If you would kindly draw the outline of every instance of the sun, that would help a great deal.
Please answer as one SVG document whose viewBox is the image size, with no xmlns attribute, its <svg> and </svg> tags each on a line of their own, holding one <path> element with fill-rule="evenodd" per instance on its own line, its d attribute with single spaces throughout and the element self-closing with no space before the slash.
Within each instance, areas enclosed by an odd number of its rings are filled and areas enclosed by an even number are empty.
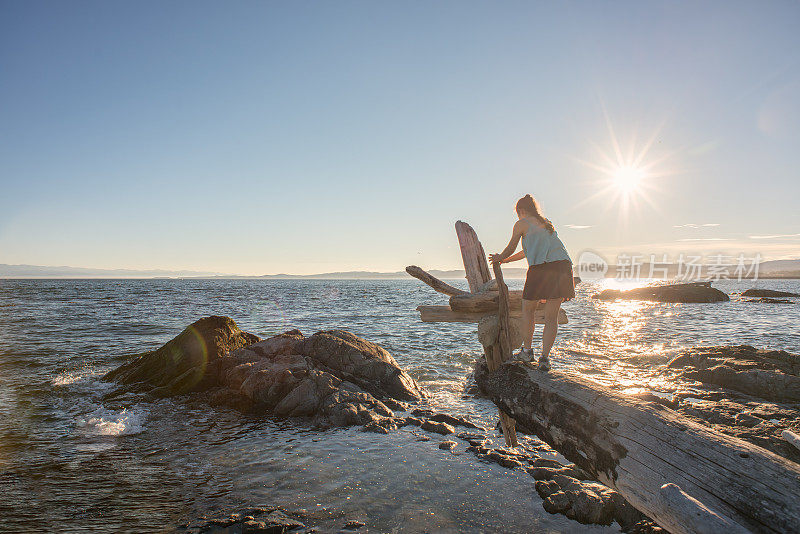
<svg viewBox="0 0 800 534">
<path fill-rule="evenodd" d="M 646 176 L 646 171 L 640 167 L 628 165 L 623 165 L 614 170 L 612 174 L 612 178 L 615 185 L 622 193 L 629 194 L 637 191 Z"/>
</svg>

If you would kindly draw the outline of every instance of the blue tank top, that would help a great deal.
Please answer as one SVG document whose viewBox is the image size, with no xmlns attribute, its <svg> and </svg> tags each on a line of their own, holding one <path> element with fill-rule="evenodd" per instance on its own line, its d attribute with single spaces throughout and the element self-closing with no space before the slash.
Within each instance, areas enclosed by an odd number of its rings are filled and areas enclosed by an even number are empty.
<svg viewBox="0 0 800 534">
<path fill-rule="evenodd" d="M 564 260 L 571 261 L 564 245 L 555 231 L 551 234 L 549 231 L 534 224 L 527 220 L 529 227 L 528 231 L 522 238 L 522 247 L 525 253 L 529 266 L 549 262 Z"/>
</svg>

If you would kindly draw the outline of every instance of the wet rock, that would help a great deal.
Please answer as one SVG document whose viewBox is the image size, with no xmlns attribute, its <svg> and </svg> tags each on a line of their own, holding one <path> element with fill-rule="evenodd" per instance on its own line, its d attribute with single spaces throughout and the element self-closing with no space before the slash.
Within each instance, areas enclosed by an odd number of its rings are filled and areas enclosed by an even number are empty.
<svg viewBox="0 0 800 534">
<path fill-rule="evenodd" d="M 554 468 L 558 469 L 563 467 L 563 464 L 562 464 L 556 460 L 552 459 L 540 458 L 535 458 L 530 464 L 534 467 L 541 467 Z"/>
<path fill-rule="evenodd" d="M 711 282 L 699 282 L 691 283 L 651 286 L 624 291 L 620 290 L 608 289 L 592 296 L 592 298 L 603 300 L 638 300 L 674 303 L 708 303 L 730 301 L 729 295 L 711 286 Z"/>
<path fill-rule="evenodd" d="M 199 320 L 160 349 L 145 354 L 109 373 L 106 377 L 158 397 L 169 396 L 216 387 L 205 399 L 213 405 L 229 406 L 244 411 L 271 412 L 278 416 L 311 418 L 316 427 L 365 425 L 367 430 L 382 432 L 396 428 L 392 411 L 386 403 L 400 409 L 408 409 L 404 401 L 421 399 L 423 394 L 416 382 L 398 366 L 392 356 L 381 347 L 342 330 L 325 331 L 306 338 L 296 329 L 263 340 L 239 330 L 231 319 L 217 316 Z"/>
<path fill-rule="evenodd" d="M 742 412 L 735 416 L 735 424 L 743 426 L 752 427 L 764 422 L 764 420 L 758 417 L 746 412 Z"/>
<path fill-rule="evenodd" d="M 376 344 L 363 339 L 343 330 L 330 330 L 317 333 L 298 343 L 294 350 L 313 359 L 320 364 L 332 369 L 334 374 L 350 381 L 376 396 L 406 401 L 418 401 L 424 396 L 418 385 L 406 372 L 401 369 L 389 352 Z"/>
<path fill-rule="evenodd" d="M 429 417 L 429 420 L 437 422 L 442 422 L 452 426 L 460 426 L 474 429 L 483 430 L 483 428 L 476 425 L 464 418 L 451 416 L 451 415 L 439 413 L 440 414 L 435 414 Z"/>
<path fill-rule="evenodd" d="M 366 432 L 370 432 L 382 434 L 389 434 L 389 429 L 381 425 L 377 422 L 373 421 L 368 423 L 362 427 L 362 431 Z"/>
<path fill-rule="evenodd" d="M 783 303 L 792 305 L 793 301 L 786 299 L 763 297 L 761 298 L 741 299 L 745 302 L 756 303 L 764 303 L 781 304 Z"/>
<path fill-rule="evenodd" d="M 242 523 L 242 533 L 265 534 L 282 534 L 299 530 L 305 528 L 304 524 L 287 516 L 282 511 L 275 511 L 262 518 L 250 520 Z"/>
<path fill-rule="evenodd" d="M 231 318 L 220 316 L 211 316 L 196 321 L 182 332 L 159 349 L 141 354 L 105 375 L 102 379 L 116 382 L 122 385 L 140 384 L 145 387 L 138 389 L 150 390 L 155 396 L 164 397 L 182 394 L 193 391 L 202 391 L 218 384 L 218 369 L 222 360 L 228 357 L 230 352 L 259 341 L 257 336 L 241 331 Z"/>
<path fill-rule="evenodd" d="M 452 426 L 446 423 L 427 420 L 422 423 L 421 428 L 426 431 L 438 433 L 443 435 L 454 434 L 455 430 Z"/>
<path fill-rule="evenodd" d="M 398 411 L 407 411 L 409 406 L 408 403 L 396 400 L 390 397 L 387 397 L 382 400 L 386 406 L 393 410 Z"/>
<path fill-rule="evenodd" d="M 447 440 L 439 443 L 438 448 L 444 450 L 451 450 L 455 447 L 457 446 L 457 442 L 449 440 Z"/>
<path fill-rule="evenodd" d="M 397 426 L 414 426 L 421 427 L 423 423 L 423 420 L 413 416 L 409 416 L 401 419 Z"/>
<path fill-rule="evenodd" d="M 466 440 L 471 446 L 483 446 L 486 442 L 486 437 L 482 434 L 472 433 L 466 432 L 462 432 L 457 435 L 460 439 Z"/>
<path fill-rule="evenodd" d="M 800 402 L 800 356 L 781 351 L 758 350 L 748 345 L 701 347 L 688 350 L 668 363 L 668 368 L 683 368 L 682 378 L 711 384 L 768 400 L 783 402 Z"/>
<path fill-rule="evenodd" d="M 744 297 L 800 297 L 800 294 L 796 293 L 781 291 L 765 289 L 757 289 L 753 288 L 745 291 L 740 294 Z"/>
<path fill-rule="evenodd" d="M 365 526 L 365 523 L 357 520 L 350 520 L 344 525 L 343 529 L 346 530 L 357 530 Z"/>
<path fill-rule="evenodd" d="M 596 524 L 609 525 L 615 521 L 625 530 L 646 518 L 634 508 L 617 492 L 597 482 L 582 482 L 574 478 L 564 475 L 557 475 L 550 481 L 537 481 L 535 487 L 538 494 L 544 499 L 543 506 L 548 513 L 562 513 L 572 519 L 584 524 Z"/>
</svg>

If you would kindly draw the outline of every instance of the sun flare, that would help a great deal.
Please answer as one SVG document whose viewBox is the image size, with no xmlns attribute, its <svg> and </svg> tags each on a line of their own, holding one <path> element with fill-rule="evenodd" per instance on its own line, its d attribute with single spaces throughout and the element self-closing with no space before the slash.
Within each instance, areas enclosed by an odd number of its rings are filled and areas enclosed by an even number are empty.
<svg viewBox="0 0 800 534">
<path fill-rule="evenodd" d="M 646 173 L 643 169 L 635 166 L 621 166 L 613 172 L 613 180 L 617 188 L 624 193 L 632 193 L 638 189 L 642 181 L 645 177 Z"/>
</svg>

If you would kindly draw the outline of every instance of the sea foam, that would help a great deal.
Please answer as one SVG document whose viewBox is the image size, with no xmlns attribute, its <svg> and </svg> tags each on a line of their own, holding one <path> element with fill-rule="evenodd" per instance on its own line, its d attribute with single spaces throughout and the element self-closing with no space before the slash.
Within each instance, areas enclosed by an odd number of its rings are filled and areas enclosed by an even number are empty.
<svg viewBox="0 0 800 534">
<path fill-rule="evenodd" d="M 144 430 L 144 424 L 147 414 L 143 410 L 127 409 L 116 411 L 101 408 L 89 414 L 85 418 L 79 419 L 79 425 L 83 427 L 88 434 L 102 436 L 114 436 L 138 434 Z"/>
</svg>

